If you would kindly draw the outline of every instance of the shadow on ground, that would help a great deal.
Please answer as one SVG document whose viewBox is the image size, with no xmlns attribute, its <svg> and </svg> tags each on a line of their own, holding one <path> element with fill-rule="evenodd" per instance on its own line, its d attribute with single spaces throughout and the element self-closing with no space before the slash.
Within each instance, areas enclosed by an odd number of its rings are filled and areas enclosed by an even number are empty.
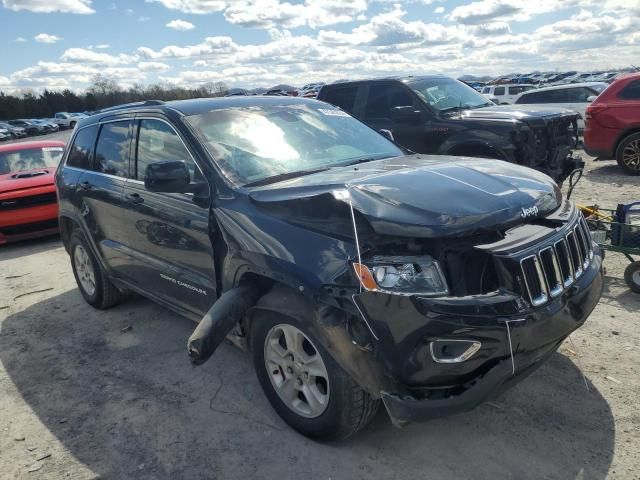
<svg viewBox="0 0 640 480">
<path fill-rule="evenodd" d="M 614 161 L 599 161 L 596 167 L 590 169 L 587 173 L 585 178 L 593 182 L 608 184 L 617 184 L 633 186 L 638 186 L 640 181 L 640 177 L 625 173 L 619 165 Z"/>
<path fill-rule="evenodd" d="M 55 234 L 44 237 L 41 237 L 3 245 L 0 245 L 0 261 L 4 260 L 8 260 L 42 252 L 55 248 L 62 245 L 62 243 L 59 235 Z"/>
<path fill-rule="evenodd" d="M 609 406 L 593 385 L 586 389 L 580 372 L 571 360 L 557 353 L 540 370 L 492 403 L 457 416 L 396 430 L 382 411 L 368 428 L 344 443 L 318 444 L 293 432 L 275 415 L 261 392 L 248 356 L 231 346 L 223 346 L 205 366 L 193 368 L 186 359 L 185 344 L 194 324 L 140 298 L 108 311 L 93 311 L 74 289 L 5 318 L 0 335 L 0 359 L 23 400 L 72 455 L 102 478 L 265 478 L 352 479 L 356 478 L 605 479 L 613 458 L 614 422 Z"/>
</svg>

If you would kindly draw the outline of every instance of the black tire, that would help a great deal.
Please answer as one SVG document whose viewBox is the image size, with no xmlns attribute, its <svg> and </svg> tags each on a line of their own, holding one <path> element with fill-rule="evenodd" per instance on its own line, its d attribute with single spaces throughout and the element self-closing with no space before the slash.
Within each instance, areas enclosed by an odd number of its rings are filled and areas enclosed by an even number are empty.
<svg viewBox="0 0 640 480">
<path fill-rule="evenodd" d="M 626 268 L 624 273 L 624 277 L 625 281 L 629 286 L 632 291 L 636 293 L 640 293 L 640 261 L 636 261 L 629 264 Z"/>
<path fill-rule="evenodd" d="M 633 175 L 640 175 L 640 133 L 634 133 L 624 138 L 620 143 L 616 151 L 616 159 L 619 166 L 627 173 Z M 627 155 L 630 149 L 633 149 L 638 152 L 637 156 L 629 158 L 629 156 L 625 157 L 625 150 L 627 150 Z"/>
<path fill-rule="evenodd" d="M 79 289 L 86 302 L 98 309 L 107 309 L 120 303 L 127 298 L 127 294 L 121 291 L 110 281 L 97 260 L 81 232 L 77 229 L 72 232 L 70 238 L 69 249 L 72 268 L 75 279 Z M 76 264 L 75 257 L 79 252 L 78 247 L 82 248 L 86 254 L 90 263 L 93 268 L 95 283 L 95 288 L 93 292 L 88 292 L 83 285 L 80 279 Z"/>
<path fill-rule="evenodd" d="M 380 403 L 361 388 L 356 383 L 334 360 L 307 326 L 291 318 L 274 314 L 264 314 L 254 320 L 250 333 L 251 349 L 255 369 L 265 395 L 278 415 L 288 424 L 303 435 L 313 438 L 327 441 L 345 439 L 365 427 L 376 413 Z M 290 325 L 298 329 L 311 340 L 325 364 L 329 379 L 329 399 L 325 410 L 319 417 L 307 418 L 295 412 L 283 402 L 271 383 L 264 358 L 264 345 L 268 334 L 273 327 L 282 324 Z"/>
</svg>

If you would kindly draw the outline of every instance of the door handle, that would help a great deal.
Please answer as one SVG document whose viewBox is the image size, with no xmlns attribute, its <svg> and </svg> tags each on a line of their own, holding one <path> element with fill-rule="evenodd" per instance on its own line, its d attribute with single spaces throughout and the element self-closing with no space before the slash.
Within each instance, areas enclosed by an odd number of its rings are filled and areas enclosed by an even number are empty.
<svg viewBox="0 0 640 480">
<path fill-rule="evenodd" d="M 126 200 L 134 204 L 140 204 L 144 202 L 144 198 L 143 198 L 137 193 L 130 193 L 125 196 Z"/>
<path fill-rule="evenodd" d="M 83 181 L 78 184 L 78 188 L 79 188 L 82 190 L 88 190 L 92 188 L 92 184 L 91 183 L 87 181 Z"/>
</svg>

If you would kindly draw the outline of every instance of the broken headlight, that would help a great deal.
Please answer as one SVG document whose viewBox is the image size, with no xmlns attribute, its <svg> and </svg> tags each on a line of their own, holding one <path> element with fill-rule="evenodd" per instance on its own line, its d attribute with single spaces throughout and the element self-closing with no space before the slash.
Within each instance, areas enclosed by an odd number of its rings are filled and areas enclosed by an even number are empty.
<svg viewBox="0 0 640 480">
<path fill-rule="evenodd" d="M 369 290 L 400 294 L 416 294 L 428 296 L 439 296 L 448 295 L 449 291 L 445 278 L 438 262 L 428 255 L 419 257 L 374 257 L 372 261 L 365 264 L 354 263 L 354 268 L 363 287 Z"/>
</svg>

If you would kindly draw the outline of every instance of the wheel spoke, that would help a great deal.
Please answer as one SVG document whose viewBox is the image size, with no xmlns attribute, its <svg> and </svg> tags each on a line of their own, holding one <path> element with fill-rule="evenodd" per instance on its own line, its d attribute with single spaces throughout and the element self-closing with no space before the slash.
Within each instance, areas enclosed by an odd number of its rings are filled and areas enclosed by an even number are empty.
<svg viewBox="0 0 640 480">
<path fill-rule="evenodd" d="M 320 353 L 307 335 L 299 329 L 289 324 L 282 324 L 272 327 L 265 337 L 263 351 L 265 366 L 269 376 L 272 386 L 282 402 L 298 415 L 309 418 L 315 418 L 322 414 L 327 407 L 329 401 L 330 389 L 329 376 L 324 362 Z"/>
</svg>

